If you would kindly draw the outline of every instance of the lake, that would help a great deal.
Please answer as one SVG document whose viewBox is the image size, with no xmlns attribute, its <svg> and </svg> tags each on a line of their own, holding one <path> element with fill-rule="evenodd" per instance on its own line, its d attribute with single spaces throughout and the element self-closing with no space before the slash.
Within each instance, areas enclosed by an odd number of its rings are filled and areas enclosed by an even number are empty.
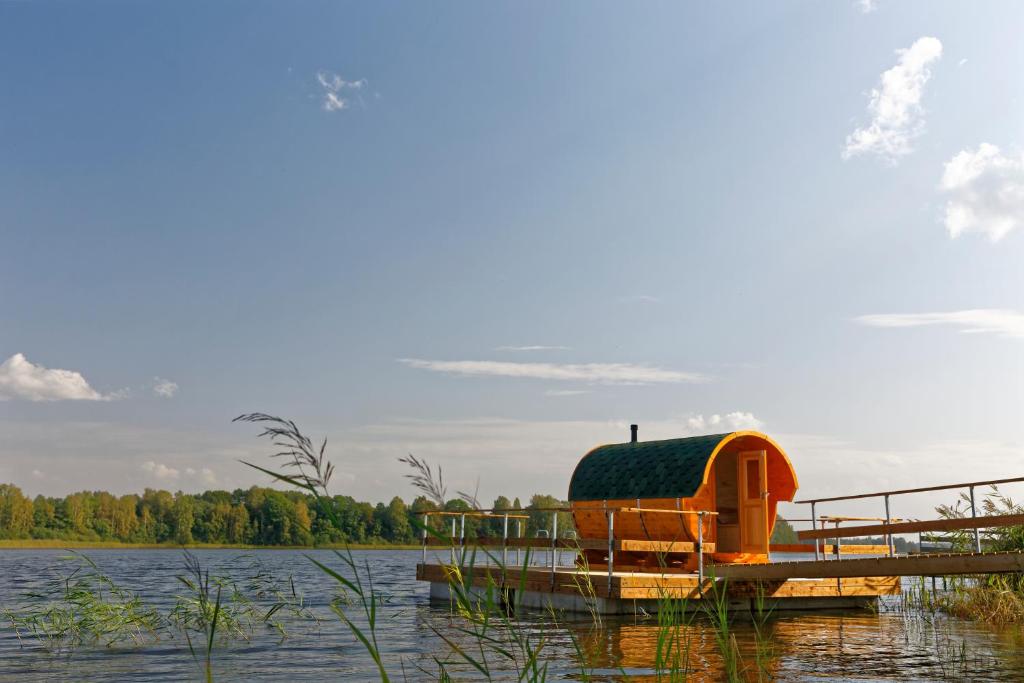
<svg viewBox="0 0 1024 683">
<path fill-rule="evenodd" d="M 775 614 L 769 624 L 773 649 L 766 669 L 779 680 L 1024 680 L 1024 649 L 1019 628 L 995 628 L 938 615 L 907 614 L 897 609 L 898 600 L 879 612 Z M 214 672 L 216 681 L 261 681 L 378 680 L 374 663 L 329 606 L 337 584 L 312 564 L 307 554 L 340 570 L 343 564 L 329 551 L 262 550 L 258 551 L 201 550 L 194 553 L 211 574 L 228 575 L 241 582 L 255 575 L 289 588 L 289 576 L 319 621 L 298 616 L 282 616 L 288 636 L 259 625 L 249 640 L 235 639 L 214 651 Z M 0 681 L 166 681 L 203 680 L 204 674 L 179 632 L 167 628 L 140 645 L 83 645 L 69 652 L 50 651 L 31 639 L 19 640 L 5 617 L 0 627 Z M 435 631 L 459 638 L 447 607 L 428 605 L 426 585 L 413 580 L 419 551 L 355 551 L 354 556 L 369 567 L 376 588 L 387 596 L 379 615 L 378 636 L 385 663 L 394 680 L 416 680 L 437 680 L 435 656 L 443 659 L 449 650 Z M 599 629 L 587 615 L 564 615 L 557 626 L 540 614 L 522 614 L 519 618 L 548 637 L 545 651 L 551 680 L 580 680 L 574 640 L 584 654 L 594 680 L 640 680 L 653 680 L 651 669 L 658 632 L 656 620 L 606 619 Z M 174 608 L 176 596 L 188 593 L 176 576 L 184 574 L 183 552 L 172 550 L 89 550 L 84 553 L 120 586 L 139 594 L 143 601 L 166 615 Z M 14 608 L 26 592 L 42 588 L 58 569 L 65 573 L 75 566 L 65 551 L 43 550 L 0 550 L 0 607 Z M 718 680 L 721 663 L 711 626 L 700 618 L 690 625 L 691 664 L 699 670 L 695 680 Z M 745 661 L 752 661 L 755 642 L 749 621 L 738 617 L 733 628 Z M 473 672 L 461 668 L 457 680 L 474 680 Z M 510 670 L 502 678 L 516 679 Z"/>
</svg>

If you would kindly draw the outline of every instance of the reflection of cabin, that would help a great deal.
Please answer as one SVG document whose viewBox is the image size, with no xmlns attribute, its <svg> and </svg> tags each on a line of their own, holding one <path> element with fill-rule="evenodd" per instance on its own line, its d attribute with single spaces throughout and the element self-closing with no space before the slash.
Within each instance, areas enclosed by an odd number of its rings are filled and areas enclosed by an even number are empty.
<svg viewBox="0 0 1024 683">
<path fill-rule="evenodd" d="M 798 486 L 796 475 L 784 451 L 766 435 L 749 431 L 638 443 L 634 426 L 632 442 L 601 446 L 590 451 L 578 464 L 570 482 L 569 498 L 577 531 L 581 539 L 608 539 L 608 509 L 618 510 L 614 516 L 614 539 L 697 542 L 698 516 L 626 511 L 621 508 L 708 511 L 718 514 L 703 516 L 703 541 L 717 563 L 766 562 L 778 501 L 792 501 Z M 697 565 L 694 553 L 616 552 L 615 568 L 655 568 L 663 564 L 666 568 L 690 571 Z M 607 564 L 607 553 L 601 550 L 585 550 L 585 559 L 592 568 Z"/>
</svg>

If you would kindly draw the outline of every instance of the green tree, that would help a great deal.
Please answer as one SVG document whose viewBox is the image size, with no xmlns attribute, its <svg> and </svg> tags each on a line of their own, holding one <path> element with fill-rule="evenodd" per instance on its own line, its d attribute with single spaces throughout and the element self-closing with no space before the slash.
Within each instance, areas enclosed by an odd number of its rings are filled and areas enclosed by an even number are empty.
<svg viewBox="0 0 1024 683">
<path fill-rule="evenodd" d="M 574 530 L 571 513 L 567 512 L 561 512 L 553 513 L 550 509 L 568 507 L 568 503 L 549 495 L 536 494 L 531 497 L 530 502 L 526 509 L 526 514 L 530 517 L 527 521 L 527 536 L 536 537 L 539 531 L 545 530 L 550 534 L 552 523 L 552 515 L 557 513 L 558 523 L 558 537 L 565 537 L 569 531 Z"/>
<path fill-rule="evenodd" d="M 32 501 L 16 486 L 12 484 L 1 484 L 0 489 L 0 535 L 6 538 L 28 538 L 34 523 L 34 509 Z"/>
<path fill-rule="evenodd" d="M 413 539 L 413 529 L 409 521 L 407 505 L 400 497 L 394 496 L 386 508 L 382 523 L 384 539 L 396 543 L 410 543 Z"/>
<path fill-rule="evenodd" d="M 504 530 L 504 522 L 503 513 L 498 512 L 496 517 L 485 520 L 486 534 L 495 537 L 501 537 Z M 507 497 L 499 495 L 495 500 L 491 509 L 500 510 L 508 510 L 512 508 L 512 504 Z M 514 520 L 509 520 L 509 533 L 510 537 L 515 535 L 515 525 Z"/>
<path fill-rule="evenodd" d="M 777 516 L 775 524 L 770 541 L 771 544 L 798 544 L 799 540 L 795 531 L 789 522 L 780 516 Z"/>
<path fill-rule="evenodd" d="M 42 529 L 53 529 L 56 525 L 56 507 L 53 502 L 41 495 L 37 495 L 33 502 L 33 523 L 35 528 Z"/>
<path fill-rule="evenodd" d="M 194 502 L 192 497 L 181 492 L 175 494 L 172 510 L 172 518 L 173 522 L 172 531 L 174 542 L 180 545 L 188 545 L 193 543 L 194 507 Z"/>
<path fill-rule="evenodd" d="M 249 528 L 249 517 L 245 504 L 239 503 L 232 507 L 227 522 L 226 538 L 229 543 L 236 544 L 244 543 L 248 540 Z"/>
</svg>

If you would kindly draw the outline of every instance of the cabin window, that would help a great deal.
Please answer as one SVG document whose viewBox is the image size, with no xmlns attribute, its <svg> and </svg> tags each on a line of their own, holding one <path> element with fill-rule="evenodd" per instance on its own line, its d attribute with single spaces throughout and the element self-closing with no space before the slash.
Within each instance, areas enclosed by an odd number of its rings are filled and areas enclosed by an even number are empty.
<svg viewBox="0 0 1024 683">
<path fill-rule="evenodd" d="M 745 461 L 746 469 L 746 481 L 747 487 L 746 498 L 750 500 L 759 499 L 761 495 L 760 468 L 759 460 L 755 459 L 749 459 Z"/>
</svg>

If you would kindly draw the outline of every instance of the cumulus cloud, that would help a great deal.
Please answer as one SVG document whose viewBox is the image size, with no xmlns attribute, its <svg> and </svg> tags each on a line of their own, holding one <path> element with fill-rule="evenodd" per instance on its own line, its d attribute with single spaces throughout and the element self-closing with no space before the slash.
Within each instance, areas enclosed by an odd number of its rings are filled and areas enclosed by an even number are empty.
<svg viewBox="0 0 1024 683">
<path fill-rule="evenodd" d="M 180 474 L 179 470 L 168 466 L 161 463 L 157 463 L 153 461 L 146 461 L 140 466 L 143 470 L 151 474 L 157 479 L 165 481 L 176 480 Z"/>
<path fill-rule="evenodd" d="M 502 346 L 496 347 L 495 351 L 522 352 L 545 351 L 552 351 L 556 350 L 563 351 L 571 350 L 571 348 L 566 346 L 534 345 L 526 345 L 524 346 Z"/>
<path fill-rule="evenodd" d="M 700 414 L 688 418 L 686 424 L 688 431 L 697 435 L 721 431 L 728 432 L 746 430 L 760 430 L 764 427 L 764 423 L 749 412 L 732 412 L 723 415 L 713 414 L 706 417 Z"/>
<path fill-rule="evenodd" d="M 344 80 L 338 74 L 322 71 L 316 73 L 317 80 L 323 90 L 323 109 L 330 112 L 342 110 L 350 107 L 349 93 L 359 91 L 367 85 L 366 79 L 360 79 L 353 81 Z"/>
<path fill-rule="evenodd" d="M 694 383 L 707 381 L 708 377 L 698 374 L 642 365 L 614 363 L 562 364 L 469 360 L 447 361 L 406 358 L 398 361 L 411 367 L 445 373 L 468 376 L 494 376 L 569 381 L 578 381 L 603 384 Z"/>
<path fill-rule="evenodd" d="M 932 75 L 929 66 L 942 56 L 942 42 L 935 37 L 921 37 L 910 48 L 896 51 L 899 57 L 896 65 L 882 74 L 879 85 L 871 91 L 868 110 L 872 118 L 868 126 L 858 128 L 848 136 L 841 156 L 845 159 L 868 153 L 875 154 L 892 163 L 912 151 L 911 141 L 923 133 L 924 129 L 923 109 L 921 103 L 924 87 Z"/>
<path fill-rule="evenodd" d="M 211 486 L 216 483 L 216 474 L 209 468 L 204 467 L 197 470 L 189 466 L 185 471 L 186 476 L 195 479 L 204 485 Z"/>
<path fill-rule="evenodd" d="M 217 478 L 213 470 L 206 467 L 199 468 L 185 467 L 183 471 L 165 464 L 152 461 L 146 461 L 141 465 L 141 469 L 159 480 L 166 482 L 178 481 L 184 473 L 184 478 L 207 487 L 216 484 Z"/>
<path fill-rule="evenodd" d="M 120 397 L 116 395 L 105 396 L 93 389 L 79 372 L 60 369 L 51 369 L 31 363 L 22 353 L 16 353 L 0 365 L 0 400 L 19 399 L 34 401 L 79 400 L 109 400 Z"/>
<path fill-rule="evenodd" d="M 856 5 L 861 12 L 866 14 L 874 12 L 877 8 L 877 2 L 874 0 L 857 0 Z"/>
<path fill-rule="evenodd" d="M 154 380 L 153 391 L 155 395 L 165 398 L 172 398 L 177 392 L 179 387 L 177 383 L 169 380 L 156 377 Z"/>
<path fill-rule="evenodd" d="M 995 309 L 975 309 L 959 311 L 903 314 L 878 314 L 864 315 L 854 319 L 859 323 L 875 327 L 900 328 L 941 325 L 959 327 L 963 333 L 978 334 L 992 334 L 1002 337 L 1024 339 L 1024 314 L 1015 311 Z"/>
<path fill-rule="evenodd" d="M 949 197 L 945 209 L 945 226 L 951 237 L 955 238 L 966 232 L 979 232 L 987 235 L 992 242 L 998 241 L 1011 231 L 1024 224 L 1024 154 L 1004 155 L 997 146 L 983 142 L 976 151 L 964 150 L 955 155 L 945 165 L 940 187 Z"/>
</svg>

